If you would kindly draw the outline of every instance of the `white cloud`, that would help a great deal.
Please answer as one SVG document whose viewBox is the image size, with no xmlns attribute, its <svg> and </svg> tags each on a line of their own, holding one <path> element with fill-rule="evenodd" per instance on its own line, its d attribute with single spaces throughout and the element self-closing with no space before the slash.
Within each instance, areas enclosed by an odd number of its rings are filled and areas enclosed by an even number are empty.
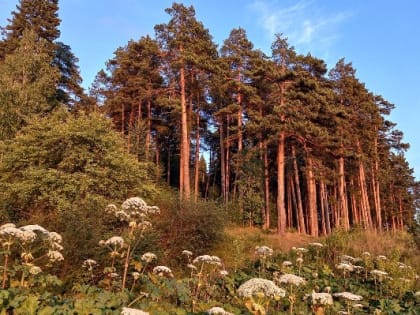
<svg viewBox="0 0 420 315">
<path fill-rule="evenodd" d="M 266 32 L 271 41 L 274 37 L 274 34 L 281 33 L 289 39 L 289 44 L 296 47 L 299 52 L 305 53 L 309 51 L 313 52 L 314 50 L 322 55 L 318 57 L 324 58 L 328 56 L 328 52 L 334 41 L 340 37 L 339 30 L 339 25 L 352 16 L 351 12 L 333 12 L 329 11 L 318 2 L 316 5 L 313 1 L 303 0 L 289 6 L 285 6 L 278 0 L 271 1 L 261 0 L 255 0 L 248 8 L 257 15 L 257 21 Z"/>
</svg>

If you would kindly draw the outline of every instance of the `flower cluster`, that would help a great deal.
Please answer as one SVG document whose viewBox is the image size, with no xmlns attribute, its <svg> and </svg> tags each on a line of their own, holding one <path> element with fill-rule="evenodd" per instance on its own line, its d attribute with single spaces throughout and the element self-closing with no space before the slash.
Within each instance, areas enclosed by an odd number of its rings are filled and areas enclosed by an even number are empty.
<svg viewBox="0 0 420 315">
<path fill-rule="evenodd" d="M 299 276 L 292 274 L 282 274 L 284 275 L 280 275 L 275 278 L 276 282 L 281 283 L 289 284 L 293 285 L 298 286 L 306 284 L 306 280 L 303 278 Z"/>
<path fill-rule="evenodd" d="M 146 253 L 141 256 L 141 260 L 146 261 L 144 262 L 149 263 L 156 259 L 157 259 L 157 257 L 154 253 L 148 252 Z"/>
<path fill-rule="evenodd" d="M 247 298 L 251 298 L 259 294 L 263 294 L 266 297 L 277 299 L 285 296 L 286 292 L 284 289 L 280 288 L 272 281 L 266 279 L 258 278 L 252 278 L 244 283 L 238 288 L 237 293 L 239 297 Z"/>
<path fill-rule="evenodd" d="M 329 293 L 322 292 L 320 293 L 316 293 L 314 290 L 311 295 L 311 300 L 313 305 L 332 305 L 333 303 L 333 298 L 331 294 Z"/>
<path fill-rule="evenodd" d="M 121 314 L 122 315 L 149 315 L 149 313 L 141 310 L 125 307 L 123 307 Z"/>
<path fill-rule="evenodd" d="M 169 267 L 165 266 L 157 266 L 153 268 L 153 273 L 158 275 L 162 277 L 173 277 L 173 275 L 172 271 Z"/>
<path fill-rule="evenodd" d="M 222 262 L 220 258 L 216 256 L 204 255 L 202 255 L 197 257 L 193 260 L 193 264 L 206 264 L 220 266 L 222 265 Z"/>
<path fill-rule="evenodd" d="M 115 216 L 119 220 L 123 222 L 127 222 L 131 228 L 139 228 L 144 229 L 149 227 L 150 223 L 146 219 L 149 215 L 160 214 L 160 209 L 156 206 L 148 206 L 142 198 L 138 197 L 129 198 L 123 202 L 120 209 L 113 204 L 108 205 L 105 210 L 105 212 Z M 148 224 L 143 224 L 144 222 L 148 222 Z"/>
<path fill-rule="evenodd" d="M 255 255 L 261 259 L 265 259 L 273 255 L 273 249 L 269 248 L 271 247 L 263 246 L 256 246 L 255 249 Z"/>
<path fill-rule="evenodd" d="M 333 296 L 340 297 L 341 297 L 347 300 L 354 301 L 359 301 L 363 299 L 363 297 L 359 295 L 354 294 L 349 292 L 341 292 L 339 293 L 334 293 Z"/>
<path fill-rule="evenodd" d="M 207 311 L 206 313 L 210 315 L 233 315 L 233 313 L 228 312 L 223 309 L 224 308 L 218 307 L 213 307 L 208 310 Z"/>
</svg>

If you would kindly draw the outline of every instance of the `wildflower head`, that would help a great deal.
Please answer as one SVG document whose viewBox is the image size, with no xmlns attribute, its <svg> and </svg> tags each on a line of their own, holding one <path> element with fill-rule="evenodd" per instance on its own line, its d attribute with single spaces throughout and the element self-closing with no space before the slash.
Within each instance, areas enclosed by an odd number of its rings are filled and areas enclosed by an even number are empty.
<svg viewBox="0 0 420 315">
<path fill-rule="evenodd" d="M 121 315 L 149 315 L 149 313 L 141 310 L 125 307 L 123 307 L 122 310 Z"/>
<path fill-rule="evenodd" d="M 140 273 L 138 272 L 132 272 L 132 276 L 134 280 L 138 280 L 140 277 Z"/>
<path fill-rule="evenodd" d="M 341 297 L 347 300 L 352 301 L 359 301 L 363 299 L 363 297 L 359 295 L 354 294 L 349 292 L 342 292 L 338 293 L 332 294 L 337 297 Z"/>
<path fill-rule="evenodd" d="M 35 225 L 37 224 L 33 225 L 28 225 L 20 227 L 21 230 L 23 231 L 27 231 L 38 232 L 43 234 L 48 235 L 49 233 L 46 229 L 39 225 Z"/>
<path fill-rule="evenodd" d="M 153 273 L 158 275 L 162 277 L 168 277 L 172 278 L 173 276 L 172 270 L 168 267 L 164 266 L 157 266 L 153 269 Z"/>
<path fill-rule="evenodd" d="M 36 239 L 37 238 L 37 234 L 34 232 L 30 230 L 23 230 L 22 233 L 21 233 L 17 236 L 20 241 L 25 244 L 33 243 Z"/>
<path fill-rule="evenodd" d="M 342 272 L 352 272 L 354 269 L 353 265 L 350 263 L 343 263 L 345 262 L 341 263 L 337 265 L 336 266 L 337 269 L 342 270 L 344 271 Z"/>
<path fill-rule="evenodd" d="M 302 265 L 304 261 L 302 257 L 298 257 L 296 260 L 296 262 L 298 265 Z"/>
<path fill-rule="evenodd" d="M 219 275 L 223 277 L 228 275 L 230 273 L 228 271 L 224 270 L 220 270 L 219 274 L 221 274 Z"/>
<path fill-rule="evenodd" d="M 105 245 L 113 246 L 118 247 L 116 246 L 123 247 L 125 243 L 123 238 L 119 236 L 114 236 L 105 241 Z"/>
<path fill-rule="evenodd" d="M 191 257 L 193 254 L 191 251 L 187 250 L 183 250 L 181 254 L 187 256 L 187 257 Z"/>
<path fill-rule="evenodd" d="M 270 247 L 264 246 L 256 246 L 255 249 L 255 254 L 258 258 L 262 259 L 266 259 L 266 258 L 271 256 L 273 255 L 273 251 Z"/>
<path fill-rule="evenodd" d="M 206 311 L 207 314 L 212 315 L 233 315 L 232 313 L 225 311 L 223 308 L 219 307 L 213 307 Z"/>
<path fill-rule="evenodd" d="M 285 267 L 290 267 L 294 264 L 290 261 L 283 261 L 282 266 Z"/>
<path fill-rule="evenodd" d="M 311 295 L 311 301 L 313 305 L 332 305 L 333 303 L 333 298 L 331 294 L 329 293 L 321 292 L 323 293 L 316 293 L 314 290 Z"/>
<path fill-rule="evenodd" d="M 196 257 L 193 261 L 194 264 L 200 264 L 198 263 L 205 264 L 220 266 L 222 265 L 221 259 L 219 257 L 215 256 L 206 255 L 203 255 Z"/>
<path fill-rule="evenodd" d="M 144 262 L 149 263 L 156 259 L 157 259 L 157 257 L 154 253 L 148 252 L 146 253 L 141 256 L 141 260 L 146 261 Z"/>
<path fill-rule="evenodd" d="M 89 270 L 90 271 L 94 270 L 93 269 L 97 264 L 97 262 L 95 260 L 91 259 L 87 259 L 83 262 L 82 267 L 83 267 Z"/>
<path fill-rule="evenodd" d="M 307 244 L 313 247 L 321 248 L 325 246 L 321 243 L 317 242 L 314 242 Z"/>
<path fill-rule="evenodd" d="M 47 254 L 47 256 L 50 262 L 52 263 L 64 260 L 64 258 L 62 254 L 58 251 L 53 250 L 49 250 Z"/>
<path fill-rule="evenodd" d="M 299 276 L 297 276 L 293 274 L 282 274 L 284 275 L 280 275 L 277 279 L 276 277 L 276 282 L 281 283 L 289 284 L 293 285 L 298 286 L 306 284 L 306 280 L 303 278 Z"/>
<path fill-rule="evenodd" d="M 265 297 L 275 299 L 282 297 L 284 297 L 286 293 L 284 289 L 280 288 L 272 281 L 260 278 L 252 278 L 244 283 L 238 288 L 237 292 L 239 297 L 246 298 L 251 298 L 258 295 L 263 294 Z"/>
<path fill-rule="evenodd" d="M 29 273 L 33 275 L 36 275 L 40 273 L 41 271 L 42 273 L 42 269 L 40 267 L 36 266 L 31 266 L 29 270 Z"/>
</svg>

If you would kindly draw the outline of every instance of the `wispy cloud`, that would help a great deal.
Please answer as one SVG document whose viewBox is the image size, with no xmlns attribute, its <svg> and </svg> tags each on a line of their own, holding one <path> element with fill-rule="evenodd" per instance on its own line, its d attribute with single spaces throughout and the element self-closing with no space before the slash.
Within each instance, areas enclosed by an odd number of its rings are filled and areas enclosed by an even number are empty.
<svg viewBox="0 0 420 315">
<path fill-rule="evenodd" d="M 276 0 L 272 1 L 260 0 L 255 0 L 249 7 L 258 17 L 258 22 L 265 30 L 271 40 L 276 33 L 282 33 L 289 39 L 289 43 L 297 48 L 301 52 L 313 51 L 314 49 L 325 58 L 329 56 L 329 50 L 334 42 L 340 37 L 339 26 L 346 20 L 352 16 L 352 12 L 333 12 L 329 11 L 318 2 L 316 4 L 312 1 L 308 0 L 299 1 L 286 7 L 281 1 Z"/>
</svg>

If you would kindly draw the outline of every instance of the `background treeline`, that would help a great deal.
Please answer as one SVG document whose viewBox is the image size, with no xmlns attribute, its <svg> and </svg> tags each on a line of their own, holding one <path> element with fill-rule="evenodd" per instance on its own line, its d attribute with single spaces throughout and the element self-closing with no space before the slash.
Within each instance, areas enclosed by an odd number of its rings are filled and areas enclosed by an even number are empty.
<svg viewBox="0 0 420 315">
<path fill-rule="evenodd" d="M 71 233 L 80 232 L 84 240 L 91 238 L 106 203 L 138 194 L 156 199 L 165 183 L 178 189 L 180 200 L 220 200 L 239 222 L 274 229 L 281 233 L 291 230 L 316 236 L 330 233 L 336 226 L 347 230 L 355 226 L 378 230 L 402 230 L 412 225 L 419 200 L 419 187 L 404 155 L 409 146 L 403 142 L 403 135 L 387 117 L 395 106 L 381 96 L 371 92 L 358 79 L 353 65 L 341 58 L 330 71 L 324 61 L 309 54 L 300 55 L 281 33 L 276 36 L 269 56 L 255 48 L 242 28 L 233 29 L 219 49 L 204 25 L 196 19 L 194 8 L 175 3 L 167 10 L 169 22 L 155 26 L 155 34 L 130 41 L 115 51 L 115 55 L 98 74 L 87 95 L 83 90 L 76 57 L 69 46 L 59 41 L 58 0 L 21 0 L 4 30 L 0 44 L 0 219 L 21 220 L 37 219 L 62 227 L 65 223 Z M 60 221 L 51 221 L 52 213 L 59 214 Z M 70 245 L 76 248 L 90 245 L 83 243 Z M 77 223 L 77 217 L 83 217 L 83 225 Z"/>
</svg>

